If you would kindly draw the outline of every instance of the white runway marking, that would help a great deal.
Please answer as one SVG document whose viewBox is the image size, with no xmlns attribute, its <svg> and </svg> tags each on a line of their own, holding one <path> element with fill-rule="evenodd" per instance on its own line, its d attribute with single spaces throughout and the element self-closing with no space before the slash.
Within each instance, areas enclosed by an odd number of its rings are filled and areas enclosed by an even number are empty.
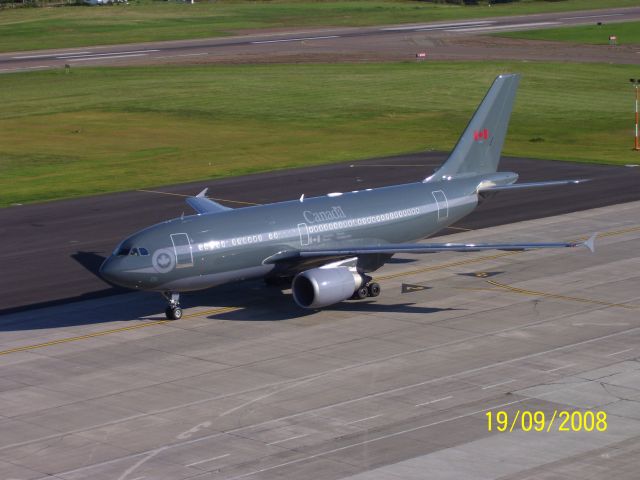
<svg viewBox="0 0 640 480">
<path fill-rule="evenodd" d="M 561 366 L 553 369 L 547 370 L 544 372 L 551 373 L 549 372 L 554 372 L 563 369 L 568 368 L 576 365 L 574 364 L 569 364 L 567 365 Z"/>
<path fill-rule="evenodd" d="M 281 440 L 272 442 L 267 444 L 268 445 L 275 445 L 286 442 L 292 440 L 308 436 L 310 434 L 301 434 L 303 435 L 299 435 L 291 437 Z"/>
<path fill-rule="evenodd" d="M 208 52 L 205 52 L 201 53 L 197 53 L 185 54 L 177 55 L 177 57 L 184 57 L 195 56 L 199 56 L 208 55 Z"/>
<path fill-rule="evenodd" d="M 347 423 L 344 424 L 346 425 L 350 425 L 372 419 L 377 418 L 382 416 L 382 414 L 377 414 L 379 415 L 376 415 L 364 418 L 357 420 L 352 421 Z"/>
<path fill-rule="evenodd" d="M 47 58 L 53 58 L 57 57 L 61 55 L 71 55 L 78 54 L 76 55 L 89 54 L 93 53 L 89 51 L 82 51 L 80 52 L 64 52 L 52 54 L 29 55 L 21 56 L 15 56 L 10 58 L 15 59 L 26 59 Z"/>
<path fill-rule="evenodd" d="M 465 28 L 448 29 L 447 31 L 456 32 L 468 32 L 491 31 L 496 30 L 519 29 L 526 29 L 532 27 L 547 26 L 556 25 L 560 25 L 560 22 L 537 22 L 535 23 L 517 24 L 497 26 L 485 26 Z"/>
<path fill-rule="evenodd" d="M 444 397 L 426 402 L 419 404 L 416 405 L 416 407 L 418 407 L 432 404 L 443 401 L 453 398 L 453 396 L 446 396 L 448 397 Z"/>
<path fill-rule="evenodd" d="M 401 27 L 389 27 L 380 29 L 380 31 L 416 31 L 432 29 L 441 29 L 457 27 L 487 25 L 492 24 L 497 22 L 493 21 L 473 21 L 471 22 L 461 22 L 445 24 L 425 25 L 399 26 Z"/>
<path fill-rule="evenodd" d="M 231 454 L 223 454 L 225 455 L 220 455 L 215 457 L 195 462 L 186 465 L 184 466 L 189 467 L 216 460 L 228 457 Z"/>
<path fill-rule="evenodd" d="M 143 54 L 161 51 L 158 49 L 147 49 L 145 50 L 123 51 L 119 52 L 97 53 L 92 53 L 90 52 L 84 53 L 64 54 L 56 55 L 55 58 L 60 59 L 71 59 L 75 57 L 99 57 L 120 55 L 129 54 Z"/>
<path fill-rule="evenodd" d="M 632 348 L 634 347 L 623 350 L 608 354 L 607 356 L 613 356 L 624 353 L 628 352 L 634 349 Z"/>
<path fill-rule="evenodd" d="M 624 16 L 624 14 L 622 13 L 613 13 L 615 14 L 595 15 L 580 16 L 568 17 L 564 17 L 560 19 L 562 20 L 580 19 L 593 18 L 600 18 L 618 16 Z"/>
<path fill-rule="evenodd" d="M 487 385 L 482 387 L 482 390 L 490 389 L 496 387 L 510 383 L 514 382 L 515 380 L 513 379 L 511 380 L 510 380 L 502 382 L 495 384 Z"/>
<path fill-rule="evenodd" d="M 319 40 L 324 39 L 341 38 L 337 35 L 331 35 L 329 36 L 305 37 L 296 38 L 288 39 L 268 40 L 260 41 L 254 41 L 250 44 L 263 44 L 276 43 L 291 42 L 307 40 Z"/>
<path fill-rule="evenodd" d="M 136 54 L 118 55 L 98 57 L 75 58 L 70 58 L 66 60 L 70 61 L 77 62 L 83 61 L 98 60 L 108 60 L 118 58 L 123 58 L 134 57 L 147 56 L 147 54 L 145 53 L 139 53 L 141 54 Z"/>
</svg>

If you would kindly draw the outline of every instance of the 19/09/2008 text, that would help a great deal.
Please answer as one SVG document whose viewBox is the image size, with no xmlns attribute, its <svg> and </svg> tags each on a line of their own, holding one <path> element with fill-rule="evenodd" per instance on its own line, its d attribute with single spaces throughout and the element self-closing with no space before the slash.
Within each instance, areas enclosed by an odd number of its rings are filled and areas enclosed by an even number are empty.
<svg viewBox="0 0 640 480">
<path fill-rule="evenodd" d="M 549 432 L 555 427 L 554 431 L 564 432 L 591 431 L 603 432 L 607 430 L 607 414 L 603 411 L 576 411 L 554 410 L 550 418 L 544 411 L 517 410 L 512 413 L 504 411 L 495 412 L 490 411 L 486 412 L 488 431 L 511 432 L 515 429 L 519 429 L 523 431 Z"/>
</svg>

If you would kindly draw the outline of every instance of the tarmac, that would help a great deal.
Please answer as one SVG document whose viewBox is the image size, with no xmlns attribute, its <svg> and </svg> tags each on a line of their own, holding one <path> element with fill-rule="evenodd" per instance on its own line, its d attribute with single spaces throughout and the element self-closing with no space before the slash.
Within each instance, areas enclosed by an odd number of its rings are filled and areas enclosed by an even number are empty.
<svg viewBox="0 0 640 480">
<path fill-rule="evenodd" d="M 400 255 L 376 274 L 383 293 L 375 300 L 349 301 L 318 311 L 303 311 L 293 304 L 290 293 L 252 281 L 185 297 L 183 320 L 165 322 L 157 294 L 131 293 L 3 315 L 0 326 L 0 479 L 180 480 L 185 479 L 446 479 L 637 479 L 637 459 L 640 452 L 640 259 L 637 255 L 640 232 L 640 201 L 453 234 L 439 241 L 555 241 L 582 238 L 599 231 L 595 255 L 583 248 L 522 252 L 446 253 L 420 256 Z M 560 425 L 563 412 L 606 412 L 606 431 L 585 431 L 588 422 Z M 488 411 L 508 413 L 508 431 L 488 430 Z M 546 412 L 544 431 L 526 431 L 526 412 Z"/>
</svg>

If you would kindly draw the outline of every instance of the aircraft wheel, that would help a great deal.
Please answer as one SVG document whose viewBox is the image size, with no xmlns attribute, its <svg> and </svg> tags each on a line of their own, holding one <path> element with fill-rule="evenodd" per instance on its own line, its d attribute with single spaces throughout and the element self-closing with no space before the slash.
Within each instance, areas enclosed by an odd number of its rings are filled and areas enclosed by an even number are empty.
<svg viewBox="0 0 640 480">
<path fill-rule="evenodd" d="M 179 320 L 182 316 L 182 309 L 179 307 L 167 307 L 165 311 L 165 314 L 168 320 Z"/>
<path fill-rule="evenodd" d="M 376 297 L 380 295 L 381 289 L 380 284 L 374 282 L 368 285 L 368 296 L 372 297 Z"/>
<path fill-rule="evenodd" d="M 351 298 L 355 300 L 361 300 L 367 297 L 368 295 L 368 290 L 366 286 L 362 286 L 356 290 Z"/>
</svg>

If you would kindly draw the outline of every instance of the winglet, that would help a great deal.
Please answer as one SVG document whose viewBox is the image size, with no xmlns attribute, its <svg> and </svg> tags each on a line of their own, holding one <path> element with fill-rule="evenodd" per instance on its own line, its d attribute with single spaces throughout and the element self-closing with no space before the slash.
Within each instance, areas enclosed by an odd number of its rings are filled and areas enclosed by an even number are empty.
<svg viewBox="0 0 640 480">
<path fill-rule="evenodd" d="M 205 189 L 195 196 L 186 198 L 186 202 L 199 214 L 214 213 L 225 211 L 230 209 L 206 197 L 207 192 L 209 188 L 205 188 Z"/>
<path fill-rule="evenodd" d="M 599 233 L 594 233 L 590 238 L 582 243 L 582 245 L 586 246 L 593 254 L 595 251 L 595 240 L 598 234 Z"/>
</svg>

